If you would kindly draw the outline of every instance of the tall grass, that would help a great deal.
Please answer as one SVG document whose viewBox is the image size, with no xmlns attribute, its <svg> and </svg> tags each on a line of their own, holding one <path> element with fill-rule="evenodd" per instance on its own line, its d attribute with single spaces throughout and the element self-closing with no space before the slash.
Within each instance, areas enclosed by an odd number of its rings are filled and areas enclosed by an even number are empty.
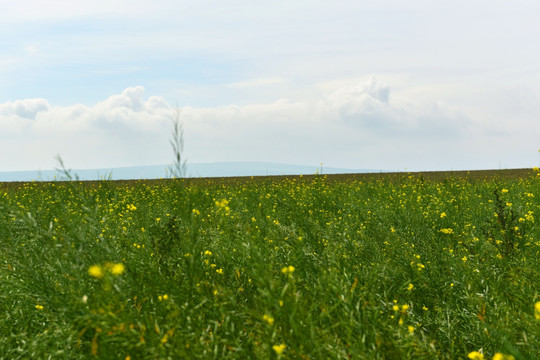
<svg viewBox="0 0 540 360">
<path fill-rule="evenodd" d="M 184 149 L 183 124 L 181 121 L 181 109 L 176 106 L 174 115 L 172 119 L 172 137 L 170 141 L 171 146 L 173 151 L 174 161 L 173 165 L 170 166 L 168 170 L 173 178 L 184 178 L 187 174 L 187 161 L 184 155 Z"/>
<path fill-rule="evenodd" d="M 399 178 L 330 183 L 325 176 L 224 183 L 218 179 L 176 186 L 174 181 L 138 182 L 127 186 L 106 180 L 92 185 L 78 182 L 26 183 L 0 189 L 0 358 L 5 359 L 155 359 L 178 358 L 223 359 L 463 359 L 473 357 L 513 356 L 517 359 L 535 359 L 540 352 L 540 321 L 535 316 L 535 305 L 538 301 L 540 236 L 537 224 L 540 211 L 540 177 L 535 175 L 519 180 L 465 180 L 457 177 L 438 182 L 405 175 Z"/>
</svg>

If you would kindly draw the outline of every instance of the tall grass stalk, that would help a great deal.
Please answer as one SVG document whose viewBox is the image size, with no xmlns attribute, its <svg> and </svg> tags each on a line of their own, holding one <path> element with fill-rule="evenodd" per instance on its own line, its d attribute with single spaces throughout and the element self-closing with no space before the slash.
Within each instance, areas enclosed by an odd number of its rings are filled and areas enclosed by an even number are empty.
<svg viewBox="0 0 540 360">
<path fill-rule="evenodd" d="M 177 106 L 174 111 L 174 115 L 172 117 L 172 137 L 170 143 L 172 147 L 174 158 L 174 162 L 169 168 L 170 175 L 174 178 L 184 178 L 187 174 L 187 161 L 183 155 L 184 149 L 184 136 L 183 124 L 181 121 L 181 109 Z"/>
</svg>

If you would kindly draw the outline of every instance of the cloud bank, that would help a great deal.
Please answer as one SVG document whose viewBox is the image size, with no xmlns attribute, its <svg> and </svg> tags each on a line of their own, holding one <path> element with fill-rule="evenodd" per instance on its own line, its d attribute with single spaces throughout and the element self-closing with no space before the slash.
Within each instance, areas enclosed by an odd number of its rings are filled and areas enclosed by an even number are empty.
<svg viewBox="0 0 540 360">
<path fill-rule="evenodd" d="M 320 92 L 310 100 L 294 101 L 283 99 L 268 103 L 211 107 L 182 107 L 181 117 L 185 132 L 185 151 L 189 161 L 267 161 L 313 165 L 323 162 L 329 166 L 355 168 L 376 168 L 389 170 L 481 168 L 490 152 L 497 148 L 501 133 L 492 131 L 493 127 L 505 126 L 482 123 L 443 103 L 414 101 L 401 96 L 394 96 L 388 84 L 371 78 L 364 81 L 339 86 Z M 0 170 L 48 169 L 55 166 L 54 157 L 60 154 L 68 166 L 75 168 L 93 168 L 161 164 L 168 164 L 172 159 L 169 141 L 174 108 L 162 96 L 145 96 L 144 86 L 135 86 L 113 95 L 91 106 L 80 105 L 56 106 L 45 99 L 23 99 L 0 104 L 0 151 L 4 154 Z M 532 138 L 540 135 L 537 128 L 524 131 L 513 131 L 512 136 L 523 136 L 523 146 L 496 155 L 510 156 L 505 163 L 532 146 Z M 492 167 L 496 167 L 497 159 L 491 159 Z"/>
</svg>

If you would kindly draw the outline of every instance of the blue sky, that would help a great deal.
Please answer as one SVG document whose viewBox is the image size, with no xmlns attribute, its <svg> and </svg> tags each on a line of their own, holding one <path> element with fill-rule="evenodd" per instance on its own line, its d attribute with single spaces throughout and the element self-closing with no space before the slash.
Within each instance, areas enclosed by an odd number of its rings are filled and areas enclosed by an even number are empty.
<svg viewBox="0 0 540 360">
<path fill-rule="evenodd" d="M 0 3 L 0 171 L 55 168 L 55 156 L 60 154 L 71 168 L 86 168 L 165 164 L 173 159 L 168 142 L 173 106 L 180 105 L 185 131 L 185 154 L 190 162 L 233 161 L 267 161 L 336 167 L 396 170 L 428 170 L 532 167 L 540 164 L 540 51 L 535 45 L 540 37 L 540 4 L 535 1 L 406 1 L 302 1 L 209 0 L 189 1 L 113 1 L 7 0 Z"/>
</svg>

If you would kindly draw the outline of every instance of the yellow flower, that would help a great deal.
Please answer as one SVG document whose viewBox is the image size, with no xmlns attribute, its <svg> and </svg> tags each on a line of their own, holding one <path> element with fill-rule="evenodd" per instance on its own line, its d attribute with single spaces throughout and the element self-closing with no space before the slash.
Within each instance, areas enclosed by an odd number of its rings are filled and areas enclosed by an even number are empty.
<svg viewBox="0 0 540 360">
<path fill-rule="evenodd" d="M 408 332 L 412 334 L 414 331 L 414 327 L 410 325 L 408 327 Z"/>
<path fill-rule="evenodd" d="M 168 300 L 168 296 L 169 295 L 166 294 L 158 296 L 158 300 L 160 301 L 164 301 Z"/>
<path fill-rule="evenodd" d="M 35 305 L 35 308 L 39 310 L 43 310 L 45 308 L 43 306 L 38 304 L 39 305 Z"/>
<path fill-rule="evenodd" d="M 468 354 L 468 358 L 474 360 L 484 360 L 484 355 L 482 353 L 475 351 L 473 351 Z"/>
<path fill-rule="evenodd" d="M 411 283 L 410 283 L 407 288 L 408 291 L 412 291 L 412 290 L 414 287 L 415 286 Z"/>
<path fill-rule="evenodd" d="M 88 270 L 88 274 L 93 277 L 99 279 L 103 278 L 104 274 L 104 273 L 100 265 L 91 265 Z"/>
<path fill-rule="evenodd" d="M 215 201 L 215 205 L 218 207 L 218 211 L 222 211 L 225 215 L 229 215 L 230 211 L 230 209 L 228 205 L 229 204 L 229 200 L 225 199 L 223 199 L 219 201 Z"/>
<path fill-rule="evenodd" d="M 125 267 L 122 263 L 118 263 L 112 265 L 110 270 L 112 274 L 116 276 L 120 275 L 124 272 L 125 268 Z"/>
<path fill-rule="evenodd" d="M 269 325 L 273 325 L 274 322 L 274 318 L 272 316 L 268 315 L 264 314 L 266 315 L 263 315 L 263 321 L 266 321 Z"/>
<path fill-rule="evenodd" d="M 492 359 L 495 360 L 515 360 L 515 357 L 511 355 L 507 355 L 502 353 L 495 353 Z"/>
<path fill-rule="evenodd" d="M 448 215 L 444 212 L 443 212 L 440 214 L 440 218 L 444 218 Z"/>
<path fill-rule="evenodd" d="M 204 252 L 204 256 L 205 255 L 209 256 L 212 255 L 212 252 L 207 250 Z"/>
<path fill-rule="evenodd" d="M 286 345 L 285 344 L 281 344 L 279 345 L 275 345 L 273 346 L 273 350 L 279 355 L 281 355 L 284 351 L 286 347 Z"/>
<path fill-rule="evenodd" d="M 535 311 L 535 318 L 538 320 L 540 320 L 540 301 L 536 302 L 534 307 Z"/>
<path fill-rule="evenodd" d="M 228 207 L 226 206 L 230 203 L 229 202 L 227 199 L 223 199 L 220 201 L 215 201 L 215 205 L 218 207 L 223 208 Z"/>
<path fill-rule="evenodd" d="M 216 273 L 221 274 L 225 273 L 224 272 L 222 268 L 220 268 L 216 270 Z"/>
<path fill-rule="evenodd" d="M 281 268 L 283 269 L 281 270 L 283 274 L 291 276 L 294 271 L 295 271 L 295 267 L 291 265 Z"/>
</svg>

